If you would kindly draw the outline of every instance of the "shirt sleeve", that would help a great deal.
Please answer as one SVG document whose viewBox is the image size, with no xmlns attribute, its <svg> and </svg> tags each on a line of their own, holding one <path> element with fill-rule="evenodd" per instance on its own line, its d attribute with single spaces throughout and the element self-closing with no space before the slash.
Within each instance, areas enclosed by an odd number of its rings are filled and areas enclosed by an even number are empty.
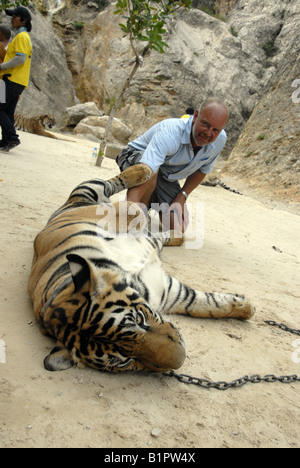
<svg viewBox="0 0 300 468">
<path fill-rule="evenodd" d="M 201 166 L 199 170 L 200 171 L 204 174 L 206 175 L 210 173 L 213 170 L 215 162 L 220 153 L 218 153 L 215 157 L 209 164 Z"/>
<path fill-rule="evenodd" d="M 146 149 L 140 162 L 147 164 L 153 171 L 155 174 L 161 165 L 163 165 L 167 156 L 176 153 L 180 145 L 180 141 L 174 138 L 174 134 L 170 133 L 166 128 L 161 128 L 154 134 L 149 143 Z"/>
<path fill-rule="evenodd" d="M 17 35 L 14 40 L 15 42 L 15 51 L 16 55 L 21 55 L 26 56 L 28 53 L 28 39 L 27 34 L 21 33 Z"/>
<path fill-rule="evenodd" d="M 14 68 L 24 63 L 26 59 L 26 55 L 21 54 L 17 54 L 15 57 L 8 61 L 0 64 L 0 69 L 2 70 L 6 70 L 9 68 Z"/>
</svg>

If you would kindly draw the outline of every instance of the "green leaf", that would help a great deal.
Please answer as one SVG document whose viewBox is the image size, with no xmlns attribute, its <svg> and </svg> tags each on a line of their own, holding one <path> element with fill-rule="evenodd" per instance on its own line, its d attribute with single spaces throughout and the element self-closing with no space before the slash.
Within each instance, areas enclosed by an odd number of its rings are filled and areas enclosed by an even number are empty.
<svg viewBox="0 0 300 468">
<path fill-rule="evenodd" d="M 130 32 L 130 31 L 126 25 L 120 23 L 119 25 L 122 30 L 127 34 L 131 33 Z"/>
<path fill-rule="evenodd" d="M 119 26 L 126 35 L 130 35 L 133 40 L 145 42 L 149 41 L 149 47 L 162 53 L 167 46 L 169 45 L 162 41 L 163 36 L 167 31 L 165 27 L 167 19 L 176 11 L 180 8 L 190 8 L 192 5 L 192 0 L 165 0 L 161 1 L 131 0 L 116 0 L 114 15 L 125 15 L 126 25 L 120 23 Z"/>
</svg>

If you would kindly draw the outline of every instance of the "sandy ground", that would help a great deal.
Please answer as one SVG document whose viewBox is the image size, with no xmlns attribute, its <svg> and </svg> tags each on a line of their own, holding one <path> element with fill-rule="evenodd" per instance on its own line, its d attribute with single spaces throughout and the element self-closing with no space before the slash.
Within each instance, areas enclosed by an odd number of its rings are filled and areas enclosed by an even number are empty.
<svg viewBox="0 0 300 468">
<path fill-rule="evenodd" d="M 54 342 L 40 334 L 26 290 L 31 263 L 33 240 L 53 210 L 62 204 L 75 185 L 94 176 L 108 178 L 118 170 L 113 160 L 106 160 L 100 169 L 89 165 L 94 144 L 84 141 L 66 142 L 21 133 L 22 145 L 7 154 L 0 153 L 0 199 L 1 203 L 0 246 L 1 269 L 0 296 L 0 339 L 6 343 L 6 364 L 0 351 L 0 447 L 94 447 L 117 448 L 286 447 L 300 447 L 300 382 L 287 385 L 276 383 L 249 384 L 239 389 L 230 389 L 224 392 L 187 385 L 162 375 L 130 373 L 116 375 L 100 373 L 89 369 L 74 368 L 60 373 L 50 373 L 43 369 L 43 359 L 52 347 Z M 189 250 L 184 247 L 165 249 L 163 258 L 166 270 L 195 288 L 208 291 L 234 292 L 246 294 L 257 308 L 255 317 L 247 323 L 231 320 L 199 320 L 182 317 L 173 318 L 185 337 L 188 356 L 180 372 L 207 379 L 228 381 L 247 374 L 300 374 L 300 337 L 264 325 L 263 320 L 277 320 L 299 330 L 299 253 L 300 220 L 298 215 L 251 198 L 230 193 L 221 188 L 199 187 L 189 199 L 195 207 L 200 201 L 204 206 L 204 246 L 197 250 Z"/>
</svg>

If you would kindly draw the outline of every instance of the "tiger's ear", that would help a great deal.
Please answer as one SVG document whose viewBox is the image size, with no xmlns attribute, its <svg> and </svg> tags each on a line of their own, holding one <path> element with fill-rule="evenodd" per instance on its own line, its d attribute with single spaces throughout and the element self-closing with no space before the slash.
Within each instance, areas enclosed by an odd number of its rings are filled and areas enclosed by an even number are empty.
<svg viewBox="0 0 300 468">
<path fill-rule="evenodd" d="M 88 282 L 90 285 L 94 276 L 92 269 L 92 267 L 88 261 L 82 257 L 78 255 L 74 254 L 70 254 L 66 256 L 68 261 L 75 288 L 75 292 L 80 291 Z"/>
</svg>

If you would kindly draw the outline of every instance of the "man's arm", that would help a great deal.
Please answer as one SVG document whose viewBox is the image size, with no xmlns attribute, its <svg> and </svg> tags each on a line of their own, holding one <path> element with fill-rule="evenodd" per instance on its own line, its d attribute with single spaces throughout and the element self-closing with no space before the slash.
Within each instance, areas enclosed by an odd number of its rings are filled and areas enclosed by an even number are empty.
<svg viewBox="0 0 300 468">
<path fill-rule="evenodd" d="M 203 174 L 200 170 L 198 170 L 187 178 L 182 190 L 183 191 L 189 196 L 192 192 L 194 190 L 198 187 L 199 183 L 200 185 L 204 179 L 206 175 L 207 174 Z M 180 192 L 177 196 L 173 201 L 172 204 L 175 203 L 179 203 L 183 205 L 186 200 L 185 196 Z"/>
<path fill-rule="evenodd" d="M 182 190 L 186 192 L 187 195 L 190 195 L 195 188 L 197 188 L 199 184 L 201 184 L 204 179 L 206 175 L 207 174 L 203 174 L 200 170 L 198 170 L 187 178 Z"/>
<path fill-rule="evenodd" d="M 176 229 L 185 232 L 188 226 L 189 222 L 189 215 L 187 210 L 184 206 L 186 201 L 185 195 L 181 192 L 180 192 L 173 201 L 169 209 L 174 211 L 177 215 L 177 225 L 174 219 L 175 214 L 173 216 L 171 212 L 171 229 L 174 229 L 176 225 Z M 202 172 L 198 170 L 187 178 L 185 183 L 182 189 L 188 196 L 194 189 L 198 187 L 204 179 L 206 175 L 202 173 Z M 175 209 L 176 204 L 180 206 L 179 211 Z M 181 219 L 178 218 L 181 217 Z"/>
</svg>

